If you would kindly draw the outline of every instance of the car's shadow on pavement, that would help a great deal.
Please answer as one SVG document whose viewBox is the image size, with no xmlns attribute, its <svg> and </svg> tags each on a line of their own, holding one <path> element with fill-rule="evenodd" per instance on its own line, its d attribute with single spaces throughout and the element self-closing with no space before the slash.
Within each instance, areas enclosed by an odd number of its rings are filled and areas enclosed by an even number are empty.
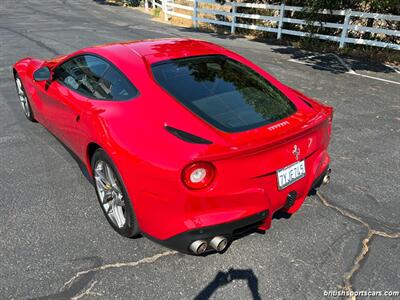
<svg viewBox="0 0 400 300">
<path fill-rule="evenodd" d="M 94 185 L 94 181 L 85 165 L 77 155 L 66 145 L 56 136 L 45 127 L 43 125 L 43 127 L 51 136 L 55 138 L 70 155 L 75 161 L 78 165 L 79 168 L 84 176 L 88 181 L 91 185 Z"/>
<path fill-rule="evenodd" d="M 53 135 L 60 143 L 71 156 L 76 162 L 77 163 L 79 168 L 84 176 L 89 182 L 92 185 L 94 185 L 94 181 L 86 167 L 77 155 L 63 143 L 63 142 Z"/>
<path fill-rule="evenodd" d="M 220 288 L 227 285 L 236 280 L 240 280 L 247 281 L 247 284 L 252 296 L 252 299 L 256 300 L 261 299 L 258 288 L 258 279 L 254 273 L 252 269 L 238 269 L 230 268 L 227 272 L 219 271 L 213 280 L 202 290 L 198 294 L 194 299 L 197 300 L 210 299 L 214 292 Z M 259 233 L 263 234 L 266 232 L 255 228 L 249 228 L 248 230 L 244 231 L 240 234 L 233 237 L 233 241 L 244 237 L 254 233 Z M 273 219 L 289 219 L 292 215 L 288 213 L 283 211 L 278 211 L 273 214 Z M 210 252 L 204 256 L 216 254 L 218 252 Z M 230 247 L 228 245 L 227 249 Z"/>
<path fill-rule="evenodd" d="M 194 299 L 197 300 L 210 299 L 213 293 L 221 287 L 225 286 L 229 284 L 235 280 L 240 280 L 247 281 L 248 289 L 249 287 L 253 299 L 257 300 L 261 299 L 258 288 L 258 279 L 254 273 L 252 269 L 238 269 L 230 268 L 227 272 L 219 271 L 213 280 L 202 290 L 200 292 Z"/>
</svg>

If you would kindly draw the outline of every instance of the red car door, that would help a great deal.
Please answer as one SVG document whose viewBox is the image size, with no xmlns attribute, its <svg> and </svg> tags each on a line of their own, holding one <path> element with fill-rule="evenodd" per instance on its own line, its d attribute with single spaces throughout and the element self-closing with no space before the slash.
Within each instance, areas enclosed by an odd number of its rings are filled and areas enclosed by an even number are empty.
<svg viewBox="0 0 400 300">
<path fill-rule="evenodd" d="M 87 139 L 88 135 L 88 131 L 81 119 L 84 119 L 86 110 L 93 105 L 87 100 L 92 99 L 103 99 L 107 98 L 107 88 L 101 89 L 106 84 L 101 81 L 102 75 L 110 68 L 109 64 L 100 58 L 89 55 L 79 55 L 70 58 L 53 68 L 53 79 L 40 86 L 41 96 L 44 108 L 44 114 L 46 119 L 47 127 L 70 148 L 79 156 L 84 153 L 84 143 Z"/>
<path fill-rule="evenodd" d="M 136 89 L 122 73 L 109 63 L 99 57 L 87 54 L 83 54 L 71 58 L 55 67 L 52 80 L 38 85 L 40 96 L 44 106 L 43 113 L 46 119 L 46 126 L 70 148 L 79 156 L 83 158 L 85 144 L 89 139 L 90 132 L 89 128 L 85 128 L 87 114 L 93 107 L 93 100 L 110 101 L 123 101 L 131 99 L 136 96 L 138 92 Z"/>
<path fill-rule="evenodd" d="M 76 153 L 81 153 L 83 141 L 85 140 L 85 131 L 80 126 L 80 122 L 82 114 L 89 105 L 87 98 L 71 90 L 56 80 L 54 80 L 50 83 L 47 83 L 39 87 L 40 98 L 41 98 L 43 105 L 44 116 L 46 120 L 46 125 L 50 131 L 60 139 L 67 146 Z"/>
</svg>

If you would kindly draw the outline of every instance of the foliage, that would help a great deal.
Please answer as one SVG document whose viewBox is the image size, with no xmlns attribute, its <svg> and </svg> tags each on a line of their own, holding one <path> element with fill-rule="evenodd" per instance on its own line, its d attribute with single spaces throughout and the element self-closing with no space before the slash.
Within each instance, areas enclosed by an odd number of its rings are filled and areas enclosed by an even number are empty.
<svg viewBox="0 0 400 300">
<path fill-rule="evenodd" d="M 161 15 L 161 11 L 162 11 L 160 7 L 155 7 L 157 8 L 153 9 L 153 16 L 155 17 L 159 17 Z"/>
<path fill-rule="evenodd" d="M 395 14 L 400 15 L 400 0 L 282 0 L 286 5 L 299 6 L 309 7 L 311 12 L 316 12 L 321 9 L 329 9 L 333 10 L 348 9 L 358 10 L 368 12 L 380 13 Z M 266 1 L 260 0 L 247 0 L 246 2 L 262 3 L 266 3 Z M 279 4 L 282 2 L 278 0 L 273 1 L 267 3 L 275 4 Z M 225 1 L 223 0 L 217 0 L 220 1 Z"/>
<path fill-rule="evenodd" d="M 99 1 L 101 0 L 96 0 L 97 2 L 106 4 L 117 5 L 125 6 L 136 7 L 140 5 L 140 0 L 107 0 Z"/>
<path fill-rule="evenodd" d="M 283 1 L 285 5 L 305 7 L 303 11 L 290 12 L 286 12 L 286 17 L 306 20 L 306 25 L 302 25 L 290 23 L 284 23 L 284 29 L 296 30 L 329 35 L 340 35 L 341 29 L 330 28 L 322 27 L 322 23 L 326 22 L 337 23 L 342 23 L 344 18 L 343 16 L 327 14 L 321 14 L 320 10 L 343 10 L 348 9 L 365 12 L 400 15 L 400 0 L 276 0 L 271 1 L 261 0 L 241 0 L 245 2 L 258 3 L 279 4 Z M 400 22 L 390 21 L 384 21 L 365 18 L 361 19 L 357 18 L 352 18 L 353 24 L 369 27 L 378 26 L 384 28 L 395 30 L 400 30 Z M 357 33 L 353 32 L 349 35 L 356 38 L 375 39 L 394 43 L 398 42 L 398 38 L 394 36 L 387 36 L 368 33 Z M 276 11 L 270 10 L 241 7 L 237 9 L 237 13 L 268 15 L 276 15 Z M 265 26 L 262 20 L 254 20 L 247 18 L 237 18 L 238 23 L 251 24 Z M 259 32 L 255 34 L 258 37 L 268 37 L 271 33 Z M 247 33 L 254 34 L 254 31 L 250 33 L 249 30 L 237 28 L 237 32 L 247 34 Z M 215 0 L 219 3 L 223 4 L 226 0 Z M 320 26 L 316 26 L 319 22 Z"/>
</svg>

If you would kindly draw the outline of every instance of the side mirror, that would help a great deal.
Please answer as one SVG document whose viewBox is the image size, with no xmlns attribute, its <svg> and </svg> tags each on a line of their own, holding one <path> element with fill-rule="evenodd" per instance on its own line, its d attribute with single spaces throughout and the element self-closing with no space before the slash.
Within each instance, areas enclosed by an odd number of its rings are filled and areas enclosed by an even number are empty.
<svg viewBox="0 0 400 300">
<path fill-rule="evenodd" d="M 35 81 L 47 81 L 51 79 L 51 73 L 50 69 L 46 66 L 37 70 L 33 73 L 33 77 Z"/>
</svg>

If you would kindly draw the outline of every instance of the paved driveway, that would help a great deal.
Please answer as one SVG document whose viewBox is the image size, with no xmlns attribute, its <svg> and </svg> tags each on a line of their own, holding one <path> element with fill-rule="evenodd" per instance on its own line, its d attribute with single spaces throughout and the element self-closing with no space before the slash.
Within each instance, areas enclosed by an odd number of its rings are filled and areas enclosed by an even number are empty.
<svg viewBox="0 0 400 300">
<path fill-rule="evenodd" d="M 180 298 L 215 299 L 321 299 L 327 290 L 338 290 L 340 285 L 355 290 L 400 291 L 400 246 L 399 241 L 400 223 L 399 187 L 400 151 L 400 75 L 390 68 L 341 59 L 335 56 L 301 52 L 290 48 L 200 33 L 155 22 L 137 10 L 101 5 L 89 0 L 1 0 L 0 8 L 0 299 L 49 298 L 102 298 L 175 299 Z M 175 253 L 144 238 L 129 240 L 115 234 L 104 218 L 96 200 L 93 188 L 70 153 L 39 124 L 29 123 L 22 114 L 17 100 L 10 67 L 18 59 L 27 56 L 44 58 L 70 52 L 89 45 L 122 40 L 162 37 L 195 37 L 218 43 L 253 60 L 285 83 L 335 107 L 333 138 L 331 146 L 333 177 L 331 185 L 323 188 L 320 195 L 309 198 L 298 213 L 289 219 L 275 219 L 271 230 L 264 235 L 254 234 L 235 241 L 226 254 L 195 257 Z"/>
</svg>

